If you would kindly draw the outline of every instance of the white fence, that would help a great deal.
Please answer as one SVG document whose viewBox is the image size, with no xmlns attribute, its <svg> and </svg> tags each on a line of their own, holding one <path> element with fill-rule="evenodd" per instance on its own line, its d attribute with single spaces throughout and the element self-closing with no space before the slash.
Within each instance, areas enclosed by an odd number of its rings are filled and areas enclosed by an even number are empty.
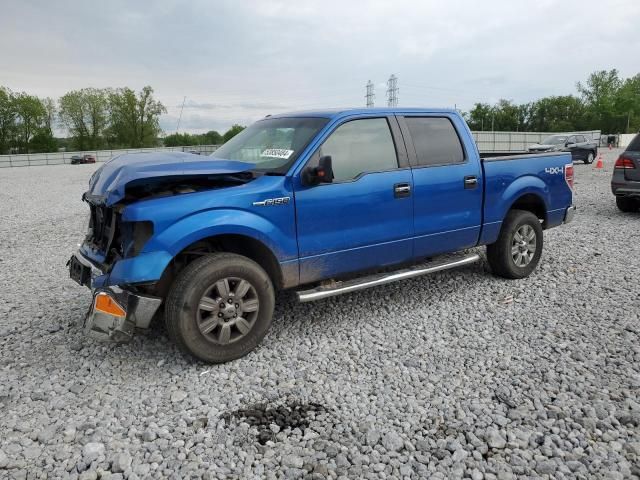
<svg viewBox="0 0 640 480">
<path fill-rule="evenodd" d="M 480 132 L 476 131 L 472 133 L 480 152 L 526 152 L 529 145 L 538 143 L 550 135 L 556 135 L 559 133 L 527 132 L 498 132 L 484 131 Z M 600 130 L 564 133 L 561 134 L 566 135 L 576 133 L 584 135 L 598 142 L 601 134 Z"/>
<path fill-rule="evenodd" d="M 95 156 L 97 162 L 104 162 L 116 155 L 126 153 L 134 153 L 158 151 L 171 151 L 196 152 L 203 155 L 208 155 L 217 149 L 219 145 L 198 145 L 196 146 L 164 147 L 137 149 L 99 150 L 95 150 L 71 152 L 38 153 L 28 154 L 0 155 L 0 168 L 6 167 L 69 164 L 73 156 L 82 156 L 86 154 L 90 154 Z"/>
<path fill-rule="evenodd" d="M 105 150 L 76 152 L 37 153 L 31 154 L 0 155 L 0 168 L 5 167 L 69 164 L 73 156 L 81 156 L 85 154 L 93 154 L 98 162 L 103 162 L 118 154 L 125 153 L 133 153 L 155 151 L 173 151 L 196 152 L 204 155 L 208 155 L 217 149 L 219 145 L 199 145 L 197 146 L 163 147 L 140 149 Z M 477 131 L 472 133 L 477 144 L 480 152 L 526 152 L 529 145 L 539 142 L 553 133 L 525 132 L 503 132 Z M 600 141 L 600 130 L 582 132 L 570 132 L 583 134 L 595 140 Z"/>
</svg>

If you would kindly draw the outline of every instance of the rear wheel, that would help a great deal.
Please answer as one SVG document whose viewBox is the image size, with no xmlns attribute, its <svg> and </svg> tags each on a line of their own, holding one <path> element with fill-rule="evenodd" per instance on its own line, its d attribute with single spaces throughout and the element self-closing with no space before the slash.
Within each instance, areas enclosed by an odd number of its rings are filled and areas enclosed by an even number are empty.
<svg viewBox="0 0 640 480">
<path fill-rule="evenodd" d="M 487 246 L 487 256 L 489 264 L 494 274 L 505 278 L 516 279 L 527 277 L 537 266 L 542 252 L 543 244 L 543 232 L 538 218 L 532 212 L 521 210 L 511 210 L 507 215 L 504 221 L 497 242 Z"/>
<path fill-rule="evenodd" d="M 617 196 L 616 199 L 616 204 L 619 210 L 626 213 L 638 211 L 639 205 L 638 201 L 636 199 L 627 197 Z"/>
<path fill-rule="evenodd" d="M 178 275 L 171 288 L 166 301 L 165 319 L 169 336 L 185 351 L 206 362 L 221 363 L 244 356 L 256 347 L 265 335 L 271 324 L 274 307 L 274 290 L 270 278 L 257 263 L 240 255 L 228 253 L 212 253 L 192 262 Z"/>
<path fill-rule="evenodd" d="M 594 160 L 595 156 L 593 152 L 588 152 L 587 156 L 584 162 L 586 164 L 592 164 Z"/>
</svg>

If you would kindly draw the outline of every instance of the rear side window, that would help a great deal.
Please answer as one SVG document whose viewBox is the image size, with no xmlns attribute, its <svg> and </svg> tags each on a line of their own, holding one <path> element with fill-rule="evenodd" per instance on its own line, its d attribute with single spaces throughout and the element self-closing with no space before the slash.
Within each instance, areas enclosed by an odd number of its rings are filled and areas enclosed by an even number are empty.
<svg viewBox="0 0 640 480">
<path fill-rule="evenodd" d="M 585 143 L 586 141 L 585 137 L 581 135 L 577 135 L 579 136 L 576 136 L 577 142 L 580 143 Z"/>
<path fill-rule="evenodd" d="M 334 182 L 346 181 L 354 179 L 361 173 L 383 171 L 398 168 L 395 146 L 386 118 L 371 118 L 350 121 L 339 126 L 320 147 L 319 156 L 331 155 L 332 159 L 332 167 L 334 175 Z"/>
<path fill-rule="evenodd" d="M 626 150 L 629 151 L 640 151 L 640 134 L 639 134 L 631 141 Z"/>
<path fill-rule="evenodd" d="M 454 127 L 450 120 L 444 117 L 405 117 L 416 151 L 418 166 L 439 165 L 463 163 L 465 161 L 464 152 L 460 140 Z"/>
</svg>

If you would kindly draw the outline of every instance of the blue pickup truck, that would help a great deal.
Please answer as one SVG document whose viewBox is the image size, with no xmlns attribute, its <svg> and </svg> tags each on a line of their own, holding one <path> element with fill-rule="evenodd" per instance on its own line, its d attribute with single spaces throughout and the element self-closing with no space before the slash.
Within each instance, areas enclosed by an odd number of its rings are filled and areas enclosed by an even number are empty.
<svg viewBox="0 0 640 480">
<path fill-rule="evenodd" d="M 96 170 L 83 197 L 91 212 L 86 239 L 69 261 L 70 277 L 93 290 L 93 299 L 84 327 L 117 341 L 129 340 L 137 328 L 147 328 L 156 313 L 163 312 L 169 336 L 184 350 L 207 362 L 225 362 L 245 355 L 258 345 L 272 322 L 276 292 L 295 288 L 299 301 L 310 301 L 477 262 L 480 255 L 466 250 L 486 244 L 488 262 L 495 275 L 515 279 L 527 277 L 538 264 L 543 249 L 543 230 L 571 221 L 576 210 L 572 203 L 573 166 L 568 152 L 481 158 L 468 127 L 458 112 L 450 110 L 394 108 L 302 112 L 269 116 L 255 123 L 207 157 L 177 152 L 136 153 L 116 156 Z"/>
</svg>

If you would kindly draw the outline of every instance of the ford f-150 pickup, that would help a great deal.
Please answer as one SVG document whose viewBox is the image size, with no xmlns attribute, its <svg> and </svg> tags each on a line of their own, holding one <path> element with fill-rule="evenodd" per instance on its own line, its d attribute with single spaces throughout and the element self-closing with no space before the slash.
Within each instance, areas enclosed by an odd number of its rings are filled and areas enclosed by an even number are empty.
<svg viewBox="0 0 640 480">
<path fill-rule="evenodd" d="M 494 274 L 515 280 L 528 276 L 538 263 L 543 249 L 543 230 L 571 221 L 575 211 L 572 200 L 573 168 L 569 152 L 481 158 L 465 121 L 455 110 L 394 108 L 303 112 L 269 116 L 255 123 L 207 157 L 175 152 L 125 154 L 112 158 L 93 174 L 83 198 L 91 210 L 87 236 L 68 264 L 71 278 L 94 291 L 84 328 L 118 341 L 128 340 L 137 329 L 148 328 L 156 313 L 163 312 L 169 336 L 184 350 L 207 362 L 224 362 L 245 355 L 258 345 L 272 322 L 276 292 L 296 288 L 299 301 L 310 301 L 480 261 L 480 256 L 470 248 L 485 245 L 488 262 Z"/>
</svg>

